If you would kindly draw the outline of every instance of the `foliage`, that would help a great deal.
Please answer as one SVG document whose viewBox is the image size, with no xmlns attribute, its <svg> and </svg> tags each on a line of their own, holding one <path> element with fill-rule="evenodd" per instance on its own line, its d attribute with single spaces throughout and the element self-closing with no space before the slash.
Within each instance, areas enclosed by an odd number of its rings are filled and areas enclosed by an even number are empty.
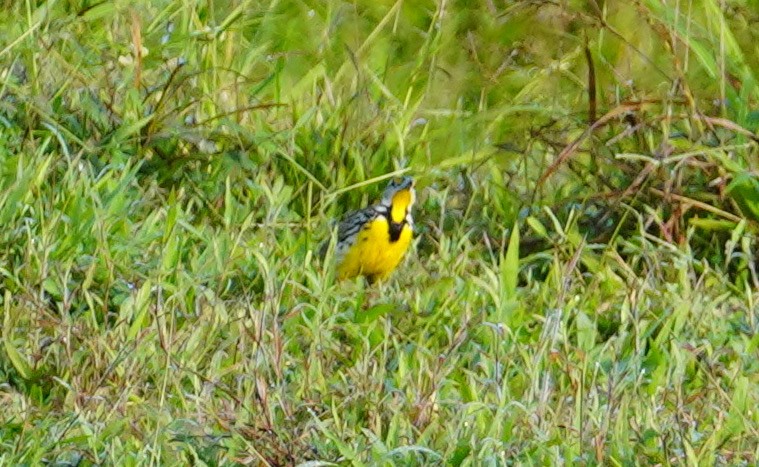
<svg viewBox="0 0 759 467">
<path fill-rule="evenodd" d="M 0 1 L 0 256 L 2 336 L 0 371 L 0 464 L 116 464 L 391 465 L 590 464 L 753 463 L 757 460 L 759 379 L 754 245 L 759 218 L 757 168 L 756 2 L 561 1 L 229 1 Z M 386 177 L 407 171 L 419 180 L 416 249 L 387 285 L 373 288 L 357 282 L 335 283 L 329 261 L 315 257 L 332 218 L 375 199 Z"/>
</svg>

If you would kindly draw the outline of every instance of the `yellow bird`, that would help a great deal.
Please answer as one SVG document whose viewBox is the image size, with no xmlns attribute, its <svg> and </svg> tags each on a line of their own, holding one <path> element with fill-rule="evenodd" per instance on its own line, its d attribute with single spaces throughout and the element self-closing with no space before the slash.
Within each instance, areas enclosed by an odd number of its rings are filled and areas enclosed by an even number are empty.
<svg viewBox="0 0 759 467">
<path fill-rule="evenodd" d="M 337 228 L 337 240 L 335 248 L 335 260 L 337 277 L 342 280 L 362 275 L 371 283 L 387 279 L 403 258 L 413 238 L 413 220 L 411 209 L 415 201 L 414 179 L 410 177 L 403 177 L 391 181 L 385 190 L 379 203 L 357 211 L 352 212 L 343 217 Z M 322 253 L 326 253 L 326 244 Z"/>
</svg>

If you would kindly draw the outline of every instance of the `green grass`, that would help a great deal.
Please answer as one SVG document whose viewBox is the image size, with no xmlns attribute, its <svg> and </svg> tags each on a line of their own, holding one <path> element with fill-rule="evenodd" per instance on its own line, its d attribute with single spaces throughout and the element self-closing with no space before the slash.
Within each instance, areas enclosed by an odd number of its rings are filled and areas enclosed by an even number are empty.
<svg viewBox="0 0 759 467">
<path fill-rule="evenodd" d="M 0 327 L 0 465 L 236 465 L 526 465 L 753 464 L 759 459 L 759 323 L 755 248 L 759 216 L 756 130 L 759 122 L 755 1 L 627 2 L 304 1 L 110 2 L 0 2 Z M 316 258 L 319 244 L 329 236 L 329 220 L 375 199 L 390 175 L 406 172 L 418 178 L 417 242 L 390 282 L 375 288 L 358 281 L 335 282 L 330 258 Z"/>
</svg>

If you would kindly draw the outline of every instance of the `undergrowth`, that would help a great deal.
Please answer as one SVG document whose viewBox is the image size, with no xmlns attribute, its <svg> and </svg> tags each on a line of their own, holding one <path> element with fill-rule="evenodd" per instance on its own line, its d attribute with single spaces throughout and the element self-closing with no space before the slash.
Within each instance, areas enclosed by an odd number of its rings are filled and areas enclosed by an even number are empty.
<svg viewBox="0 0 759 467">
<path fill-rule="evenodd" d="M 755 241 L 759 215 L 757 169 L 756 9 L 748 2 L 480 2 L 168 2 L 0 2 L 0 258 L 2 326 L 0 365 L 0 463 L 9 465 L 174 464 L 330 465 L 671 464 L 750 464 L 757 461 L 758 391 Z M 403 173 L 417 177 L 416 240 L 413 251 L 388 283 L 375 287 L 357 281 L 335 282 L 331 259 L 316 255 L 334 217 L 375 200 L 388 177 Z"/>
</svg>

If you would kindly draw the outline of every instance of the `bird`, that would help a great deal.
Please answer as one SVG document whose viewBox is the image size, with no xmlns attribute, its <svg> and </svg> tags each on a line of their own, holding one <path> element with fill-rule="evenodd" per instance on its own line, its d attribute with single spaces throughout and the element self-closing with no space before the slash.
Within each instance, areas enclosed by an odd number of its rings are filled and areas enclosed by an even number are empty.
<svg viewBox="0 0 759 467">
<path fill-rule="evenodd" d="M 337 236 L 334 252 L 337 279 L 342 280 L 364 276 L 369 284 L 386 281 L 405 255 L 413 239 L 414 222 L 411 210 L 415 201 L 414 179 L 408 176 L 392 179 L 384 191 L 379 202 L 362 209 L 345 214 L 337 227 Z M 329 241 L 322 246 L 322 258 L 327 253 Z"/>
</svg>

